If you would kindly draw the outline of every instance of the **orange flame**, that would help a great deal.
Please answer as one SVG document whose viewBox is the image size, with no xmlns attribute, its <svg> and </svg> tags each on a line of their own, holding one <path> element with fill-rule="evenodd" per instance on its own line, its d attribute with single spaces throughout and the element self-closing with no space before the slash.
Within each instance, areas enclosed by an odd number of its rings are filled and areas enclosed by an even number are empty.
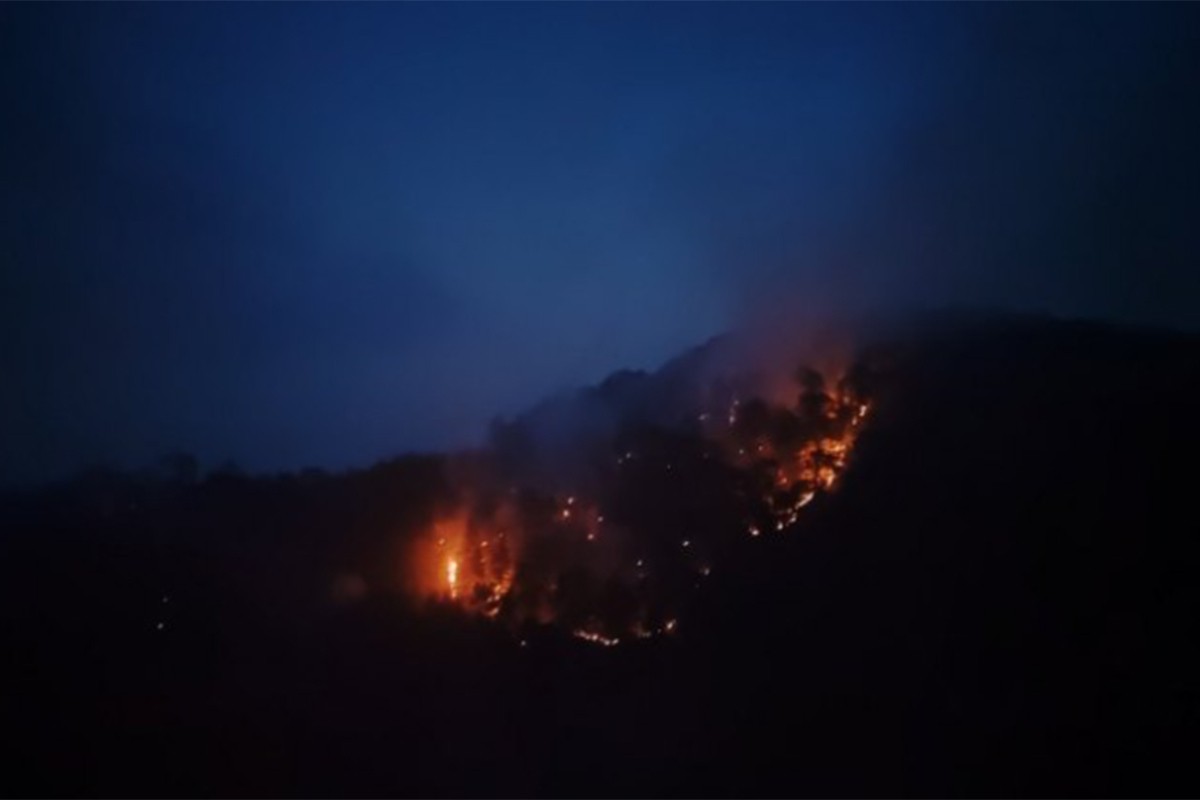
<svg viewBox="0 0 1200 800">
<path fill-rule="evenodd" d="M 631 576 L 629 551 L 595 544 L 598 540 L 620 540 L 620 528 L 605 522 L 604 509 L 589 495 L 563 492 L 530 516 L 507 495 L 477 503 L 470 484 L 455 510 L 439 519 L 415 545 L 408 564 L 413 571 L 408 585 L 417 596 L 449 600 L 467 612 L 495 619 L 505 624 L 546 623 L 559 619 L 557 570 L 567 559 L 547 562 L 544 555 L 532 571 L 522 566 L 520 591 L 516 591 L 517 565 L 535 563 L 521 558 L 532 542 L 553 542 L 551 553 L 564 551 L 586 541 L 588 566 L 605 574 Z M 835 491 L 871 406 L 845 391 L 831 391 L 811 432 L 790 439 L 761 432 L 751 435 L 736 425 L 743 407 L 734 399 L 723 426 L 720 412 L 702 414 L 713 457 L 726 459 L 730 466 L 762 474 L 766 490 L 745 522 L 748 535 L 756 538 L 771 530 L 783 532 L 798 522 L 805 508 L 823 493 Z M 566 628 L 578 639 L 609 648 L 632 638 L 648 638 L 675 633 L 676 620 L 658 621 L 643 607 L 635 620 L 608 627 L 594 616 L 586 626 Z M 706 557 L 704 538 L 678 538 L 680 550 L 697 559 Z M 637 580 L 645 581 L 648 573 L 643 559 L 636 559 Z M 616 458 L 618 466 L 641 455 L 630 450 Z M 711 573 L 710 565 L 692 565 L 705 577 Z"/>
</svg>

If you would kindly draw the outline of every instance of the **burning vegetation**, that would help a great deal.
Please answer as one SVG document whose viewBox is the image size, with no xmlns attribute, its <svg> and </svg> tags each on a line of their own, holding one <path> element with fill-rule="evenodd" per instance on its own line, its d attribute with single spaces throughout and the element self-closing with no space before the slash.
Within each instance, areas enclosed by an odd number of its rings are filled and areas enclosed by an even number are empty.
<svg viewBox="0 0 1200 800">
<path fill-rule="evenodd" d="M 454 496 L 410 554 L 410 590 L 422 597 L 492 619 L 516 632 L 550 624 L 601 647 L 672 634 L 687 601 L 719 567 L 722 553 L 737 539 L 783 533 L 799 523 L 805 508 L 836 488 L 871 408 L 866 370 L 859 365 L 832 382 L 817 369 L 802 367 L 781 383 L 751 376 L 733 380 L 680 380 L 678 375 L 627 373 L 570 400 L 570 407 L 605 408 L 604 424 L 574 419 L 566 432 L 544 422 L 564 420 L 565 401 L 495 427 L 490 449 L 458 457 L 450 464 Z"/>
</svg>

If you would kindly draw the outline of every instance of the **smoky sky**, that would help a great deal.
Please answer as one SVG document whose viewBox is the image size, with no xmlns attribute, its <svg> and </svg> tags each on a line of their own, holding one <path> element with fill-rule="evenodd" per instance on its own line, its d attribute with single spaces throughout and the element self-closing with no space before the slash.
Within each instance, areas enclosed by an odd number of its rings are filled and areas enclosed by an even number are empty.
<svg viewBox="0 0 1200 800">
<path fill-rule="evenodd" d="M 0 8 L 2 323 L 2 481 L 39 481 L 96 461 L 135 467 L 172 448 L 192 451 L 206 464 L 230 458 L 253 470 L 364 464 L 402 451 L 463 445 L 479 439 L 492 415 L 515 412 L 550 392 L 627 367 L 652 367 L 686 347 L 761 314 L 973 304 L 1195 329 L 1200 314 L 1200 156 L 1200 6 L 1193 4 L 609 4 L 7 4 Z"/>
</svg>

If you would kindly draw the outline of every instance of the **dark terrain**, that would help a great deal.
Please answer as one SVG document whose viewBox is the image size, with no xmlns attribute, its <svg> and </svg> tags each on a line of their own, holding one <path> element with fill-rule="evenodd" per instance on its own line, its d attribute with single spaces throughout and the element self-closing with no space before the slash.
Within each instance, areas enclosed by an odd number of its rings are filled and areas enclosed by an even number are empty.
<svg viewBox="0 0 1200 800">
<path fill-rule="evenodd" d="M 0 624 L 4 639 L 0 791 L 7 795 L 397 796 L 1196 795 L 1200 790 L 1194 756 L 1200 743 L 1200 528 L 1196 522 L 1200 342 L 1194 336 L 1035 319 L 933 320 L 887 342 L 888 370 L 843 482 L 785 535 L 742 540 L 686 610 L 677 636 L 603 649 L 544 631 L 524 645 L 498 627 L 444 608 L 414 609 L 394 593 L 373 592 L 357 604 L 333 605 L 324 590 L 339 570 L 357 570 L 375 587 L 396 571 L 395 532 L 421 524 L 444 480 L 437 456 L 409 456 L 355 473 L 246 478 L 232 473 L 149 481 L 96 471 L 58 487 L 7 497 L 0 522 Z"/>
</svg>

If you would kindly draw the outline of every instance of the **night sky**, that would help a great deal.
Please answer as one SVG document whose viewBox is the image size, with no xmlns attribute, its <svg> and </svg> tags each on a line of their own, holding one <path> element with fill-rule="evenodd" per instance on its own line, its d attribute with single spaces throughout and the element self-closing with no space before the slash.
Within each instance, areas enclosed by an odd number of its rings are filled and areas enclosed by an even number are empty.
<svg viewBox="0 0 1200 800">
<path fill-rule="evenodd" d="M 766 310 L 805 313 L 938 305 L 984 305 L 1195 329 L 1200 321 L 1200 4 L 885 4 L 230 4 L 0 5 L 0 204 L 0 384 L 0 483 L 27 483 L 64 475 L 87 463 L 139 466 L 174 448 L 194 452 L 206 466 L 232 457 L 251 471 L 360 465 L 404 451 L 477 442 L 491 417 L 624 367 L 648 367 Z"/>
</svg>

